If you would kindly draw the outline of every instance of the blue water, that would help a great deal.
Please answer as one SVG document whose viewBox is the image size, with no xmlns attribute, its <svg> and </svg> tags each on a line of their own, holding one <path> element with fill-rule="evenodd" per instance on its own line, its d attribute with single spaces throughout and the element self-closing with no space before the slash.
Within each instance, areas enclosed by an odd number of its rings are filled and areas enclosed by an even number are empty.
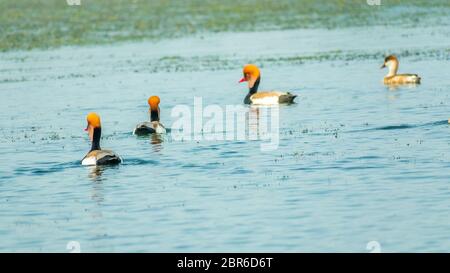
<svg viewBox="0 0 450 273">
<path fill-rule="evenodd" d="M 432 32 L 426 29 L 386 29 L 374 27 L 328 30 L 300 30 L 257 33 L 228 33 L 153 42 L 129 43 L 108 46 L 70 47 L 45 51 L 0 53 L 0 148 L 2 161 L 0 168 L 0 251 L 49 252 L 68 252 L 66 245 L 71 241 L 79 241 L 82 252 L 189 252 L 196 251 L 367 252 L 367 242 L 378 241 L 382 252 L 447 252 L 450 248 L 450 173 L 450 134 L 449 117 L 450 65 L 449 28 L 434 27 Z M 171 109 L 178 104 L 192 105 L 194 96 L 202 97 L 205 105 L 241 104 L 246 92 L 245 87 L 237 84 L 243 63 L 254 62 L 262 67 L 261 89 L 289 90 L 299 95 L 297 104 L 280 107 L 280 142 L 277 150 L 266 152 L 260 150 L 261 141 L 174 141 L 170 134 L 160 138 L 137 138 L 131 134 L 134 125 L 147 118 L 146 98 L 155 94 L 161 97 L 161 119 L 169 128 L 172 123 Z M 102 147 L 113 149 L 124 158 L 124 165 L 105 168 L 82 167 L 79 162 L 91 145 L 84 131 L 86 115 L 90 110 L 101 114 L 103 126 Z M 400 72 L 419 73 L 424 81 L 418 86 L 389 89 L 382 85 L 381 80 L 386 71 L 380 70 L 384 54 L 395 53 L 400 57 Z"/>
</svg>

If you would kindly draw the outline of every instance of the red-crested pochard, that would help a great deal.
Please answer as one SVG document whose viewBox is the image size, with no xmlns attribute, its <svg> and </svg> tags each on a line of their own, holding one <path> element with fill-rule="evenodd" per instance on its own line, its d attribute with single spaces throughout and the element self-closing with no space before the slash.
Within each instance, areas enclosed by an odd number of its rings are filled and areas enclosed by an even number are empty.
<svg viewBox="0 0 450 273">
<path fill-rule="evenodd" d="M 166 130 L 164 126 L 160 121 L 160 107 L 159 109 L 160 98 L 157 96 L 151 96 L 148 100 L 150 121 L 143 122 L 138 124 L 134 130 L 133 133 L 136 135 L 146 135 L 156 133 L 161 134 L 166 133 Z"/>
<path fill-rule="evenodd" d="M 244 101 L 245 104 L 270 105 L 285 103 L 292 103 L 297 96 L 288 92 L 273 91 L 257 92 L 258 88 L 261 78 L 261 74 L 259 69 L 256 65 L 252 64 L 244 65 L 243 72 L 243 78 L 238 82 L 248 82 L 249 92 L 245 98 Z"/>
<path fill-rule="evenodd" d="M 82 165 L 113 165 L 118 164 L 122 162 L 122 160 L 117 154 L 110 150 L 102 150 L 100 146 L 101 130 L 101 125 L 100 116 L 95 113 L 89 113 L 87 116 L 87 128 L 84 130 L 88 132 L 92 145 L 90 150 L 87 154 L 82 160 Z"/>
</svg>

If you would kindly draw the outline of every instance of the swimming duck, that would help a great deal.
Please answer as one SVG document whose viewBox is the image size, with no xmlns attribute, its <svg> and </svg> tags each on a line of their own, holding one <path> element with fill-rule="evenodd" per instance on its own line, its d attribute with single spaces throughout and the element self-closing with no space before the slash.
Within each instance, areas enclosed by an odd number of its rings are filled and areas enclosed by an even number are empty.
<svg viewBox="0 0 450 273">
<path fill-rule="evenodd" d="M 84 130 L 88 132 L 90 140 L 92 141 L 92 145 L 90 150 L 87 154 L 82 160 L 82 165 L 113 165 L 121 163 L 122 159 L 116 154 L 110 150 L 103 150 L 100 148 L 101 128 L 100 116 L 95 113 L 89 113 L 87 116 L 87 128 Z"/>
<path fill-rule="evenodd" d="M 386 67 L 390 68 L 389 69 L 389 73 L 384 77 L 384 84 L 420 84 L 421 78 L 416 74 L 397 74 L 397 71 L 399 66 L 399 62 L 396 56 L 392 55 L 386 57 L 384 63 L 381 67 L 382 69 Z"/>
<path fill-rule="evenodd" d="M 259 68 L 256 65 L 250 64 L 244 66 L 243 71 L 244 77 L 238 83 L 248 82 L 249 92 L 245 98 L 244 101 L 245 104 L 270 105 L 278 104 L 283 103 L 292 103 L 297 95 L 292 94 L 288 92 L 273 91 L 263 92 L 257 93 L 258 88 L 261 78 L 261 74 Z"/>
<path fill-rule="evenodd" d="M 148 103 L 150 107 L 149 110 L 150 117 L 150 121 L 143 122 L 138 124 L 134 130 L 133 134 L 140 135 L 146 135 L 156 133 L 161 134 L 166 133 L 166 130 L 164 126 L 160 121 L 160 107 L 159 109 L 160 98 L 157 96 L 152 96 L 148 99 Z"/>
</svg>

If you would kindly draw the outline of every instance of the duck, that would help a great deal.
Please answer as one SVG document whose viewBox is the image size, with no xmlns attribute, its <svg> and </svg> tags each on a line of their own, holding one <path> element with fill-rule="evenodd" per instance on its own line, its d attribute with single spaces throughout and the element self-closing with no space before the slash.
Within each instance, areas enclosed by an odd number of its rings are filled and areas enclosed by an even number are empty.
<svg viewBox="0 0 450 273">
<path fill-rule="evenodd" d="M 383 80 L 384 84 L 392 84 L 396 85 L 405 84 L 420 84 L 421 80 L 421 78 L 416 74 L 397 74 L 397 71 L 399 66 L 399 62 L 396 56 L 392 55 L 390 55 L 385 58 L 384 63 L 381 67 L 381 69 L 388 67 L 389 71 L 387 75 L 385 76 Z"/>
<path fill-rule="evenodd" d="M 147 121 L 139 123 L 135 128 L 133 132 L 133 134 L 138 135 L 147 135 L 156 133 L 158 134 L 162 134 L 166 133 L 166 129 L 162 123 L 160 121 L 160 110 L 159 106 L 160 102 L 160 98 L 157 96 L 152 96 L 148 98 L 149 109 L 150 121 Z"/>
<path fill-rule="evenodd" d="M 101 149 L 100 145 L 101 131 L 101 123 L 100 116 L 96 113 L 91 112 L 87 116 L 87 125 L 86 130 L 92 143 L 90 151 L 86 155 L 82 160 L 81 164 L 86 166 L 107 165 L 116 165 L 121 163 L 122 159 L 114 152 L 110 150 L 105 150 Z"/>
<path fill-rule="evenodd" d="M 292 94 L 289 92 L 272 91 L 260 92 L 257 93 L 258 89 L 261 79 L 261 74 L 259 69 L 256 65 L 252 64 L 246 64 L 243 69 L 243 78 L 238 83 L 248 82 L 249 91 L 244 100 L 244 104 L 265 105 L 273 105 L 286 103 L 287 104 L 293 103 L 297 95 Z"/>
</svg>

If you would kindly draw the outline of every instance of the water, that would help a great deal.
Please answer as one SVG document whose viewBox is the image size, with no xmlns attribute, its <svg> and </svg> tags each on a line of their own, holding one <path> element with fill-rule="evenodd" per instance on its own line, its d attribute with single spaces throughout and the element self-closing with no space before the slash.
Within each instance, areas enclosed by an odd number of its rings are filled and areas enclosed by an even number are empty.
<svg viewBox="0 0 450 273">
<path fill-rule="evenodd" d="M 50 51 L 19 51 L 0 54 L 0 146 L 2 161 L 0 168 L 0 251 L 51 252 L 68 252 L 66 246 L 69 241 L 78 241 L 83 252 L 267 251 L 296 252 L 313 251 L 366 252 L 367 243 L 374 240 L 380 242 L 382 252 L 448 251 L 450 246 L 448 231 L 450 227 L 449 146 L 449 107 L 450 31 L 447 27 L 419 28 L 355 28 L 329 30 L 300 30 L 212 34 L 153 42 L 125 43 L 106 46 L 66 47 Z M 193 105 L 193 96 L 202 96 L 204 104 L 241 104 L 246 93 L 245 86 L 237 84 L 243 63 L 254 62 L 262 67 L 261 89 L 289 90 L 299 95 L 297 103 L 280 109 L 280 142 L 278 150 L 262 153 L 259 141 L 174 141 L 169 134 L 162 139 L 137 138 L 131 134 L 134 125 L 147 119 L 146 98 L 155 94 L 161 97 L 162 120 L 169 128 L 172 123 L 171 108 L 179 104 Z M 125 159 L 119 167 L 97 168 L 81 167 L 80 160 L 90 147 L 85 131 L 85 115 L 92 110 L 102 116 L 103 130 L 102 147 L 113 149 Z M 384 54 L 395 53 L 400 57 L 400 72 L 419 73 L 423 79 L 421 86 L 390 89 L 383 86 L 381 80 L 386 71 L 380 70 Z"/>
</svg>

